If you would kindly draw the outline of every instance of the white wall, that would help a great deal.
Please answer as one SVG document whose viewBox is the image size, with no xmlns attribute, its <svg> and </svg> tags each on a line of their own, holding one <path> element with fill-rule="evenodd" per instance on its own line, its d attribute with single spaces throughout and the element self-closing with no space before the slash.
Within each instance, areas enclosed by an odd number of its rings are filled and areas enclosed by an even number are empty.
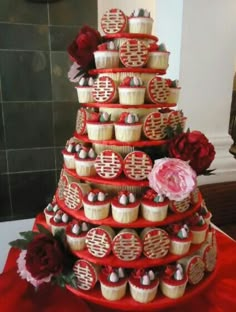
<svg viewBox="0 0 236 312">
<path fill-rule="evenodd" d="M 183 0 L 157 0 L 156 9 L 156 22 L 157 26 L 153 33 L 157 35 L 160 43 L 165 43 L 168 50 L 171 52 L 169 60 L 169 65 L 168 70 L 166 76 L 172 80 L 179 79 L 180 73 L 179 74 L 181 44 L 182 28 Z"/>
<path fill-rule="evenodd" d="M 236 53 L 236 0 L 197 0 L 183 0 L 183 12 L 182 35 L 180 66 L 180 78 L 182 89 L 179 105 L 188 119 L 188 125 L 192 130 L 197 129 L 203 132 L 215 146 L 216 150 L 216 158 L 211 167 L 216 169 L 216 175 L 209 178 L 202 179 L 202 183 L 209 183 L 233 180 L 236 180 L 236 162 L 228 151 L 232 143 L 232 139 L 228 134 L 228 130 L 234 71 L 234 65 Z"/>
<path fill-rule="evenodd" d="M 6 259 L 9 249 L 10 249 L 9 242 L 19 238 L 19 232 L 28 231 L 32 229 L 33 224 L 34 220 L 32 219 L 28 219 L 26 220 L 22 220 L 5 222 L 1 222 L 0 225 L 0 245 L 1 249 L 0 256 L 0 273 L 2 272 Z"/>
</svg>

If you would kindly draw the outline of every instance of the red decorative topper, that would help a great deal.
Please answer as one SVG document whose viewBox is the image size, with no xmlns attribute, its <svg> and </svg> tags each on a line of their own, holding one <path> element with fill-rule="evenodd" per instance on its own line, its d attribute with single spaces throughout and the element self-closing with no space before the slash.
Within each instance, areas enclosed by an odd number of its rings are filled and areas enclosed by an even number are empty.
<svg viewBox="0 0 236 312">
<path fill-rule="evenodd" d="M 120 50 L 120 59 L 122 63 L 125 67 L 140 67 L 144 66 L 147 62 L 148 56 L 148 49 L 144 42 L 136 39 L 131 39 L 127 40 L 121 45 Z"/>
<path fill-rule="evenodd" d="M 105 34 L 114 34 L 118 33 L 123 32 L 126 30 L 127 26 L 127 17 L 120 9 L 114 8 L 116 9 L 111 9 L 106 11 L 101 20 L 101 26 Z"/>
<path fill-rule="evenodd" d="M 124 174 L 129 178 L 133 180 L 145 180 L 152 169 L 152 161 L 150 157 L 145 153 L 141 151 L 135 151 L 130 153 L 125 157 L 124 162 Z"/>
<path fill-rule="evenodd" d="M 105 150 L 98 155 L 95 162 L 95 168 L 98 175 L 103 178 L 108 179 L 113 179 L 117 177 L 122 173 L 123 165 L 123 158 L 117 153 L 111 150 Z"/>
<path fill-rule="evenodd" d="M 153 112 L 149 114 L 148 114 L 145 119 L 144 121 L 143 130 L 146 137 L 151 140 L 160 140 L 164 139 L 166 135 L 165 130 L 165 128 L 167 124 L 167 120 L 164 116 L 164 115 L 158 112 Z"/>
<path fill-rule="evenodd" d="M 154 77 L 148 82 L 147 87 L 147 91 L 148 99 L 153 103 L 166 103 L 170 92 L 167 80 L 160 77 Z"/>
<path fill-rule="evenodd" d="M 94 83 L 92 93 L 93 97 L 96 102 L 105 102 L 103 103 L 115 101 L 117 93 L 116 86 L 114 82 L 110 77 L 106 76 L 102 76 L 102 77 L 97 78 Z"/>
</svg>

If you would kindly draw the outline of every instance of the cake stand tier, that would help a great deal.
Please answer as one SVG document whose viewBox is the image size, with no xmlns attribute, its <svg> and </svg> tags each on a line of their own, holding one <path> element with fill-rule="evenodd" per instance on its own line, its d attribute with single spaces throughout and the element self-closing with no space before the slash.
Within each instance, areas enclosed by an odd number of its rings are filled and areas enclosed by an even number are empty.
<svg viewBox="0 0 236 312">
<path fill-rule="evenodd" d="M 127 67 L 121 68 L 102 69 L 94 69 L 89 71 L 89 74 L 93 76 L 93 75 L 104 74 L 108 74 L 125 73 L 130 73 L 149 74 L 157 74 L 162 75 L 166 74 L 166 70 L 162 69 L 143 68 Z"/>
<path fill-rule="evenodd" d="M 129 311 L 152 312 L 167 308 L 175 307 L 188 301 L 205 290 L 214 280 L 216 276 L 217 272 L 217 268 L 211 273 L 206 274 L 203 280 L 198 284 L 194 286 L 188 285 L 185 292 L 184 296 L 180 298 L 176 299 L 170 299 L 161 294 L 161 290 L 158 290 L 157 297 L 154 301 L 144 304 L 134 301 L 128 293 L 123 299 L 116 301 L 109 301 L 102 297 L 99 285 L 97 285 L 94 289 L 87 292 L 85 291 L 79 290 L 67 285 L 66 288 L 74 294 L 79 297 L 89 302 L 95 303 L 95 304 L 112 309 L 119 311 Z"/>
<path fill-rule="evenodd" d="M 104 108 L 102 107 L 108 108 L 112 108 L 116 109 L 117 108 L 128 109 L 132 108 L 141 109 L 147 109 L 160 108 L 164 108 L 175 107 L 176 105 L 176 103 L 151 103 L 139 105 L 122 104 L 116 103 L 100 103 L 96 102 L 94 103 L 81 103 L 80 105 L 84 107 L 89 107 Z"/>
<path fill-rule="evenodd" d="M 90 143 L 101 144 L 117 146 L 125 146 L 140 147 L 138 148 L 149 146 L 159 146 L 168 143 L 168 140 L 142 140 L 135 142 L 123 142 L 115 140 L 93 140 L 89 139 L 87 135 L 79 135 L 79 134 L 75 132 L 74 135 L 77 139 L 86 143 Z"/>
<path fill-rule="evenodd" d="M 148 221 L 141 217 L 140 217 L 135 221 L 131 223 L 126 224 L 117 222 L 110 216 L 104 219 L 98 220 L 92 220 L 86 217 L 83 209 L 75 210 L 67 208 L 63 200 L 60 200 L 57 195 L 56 197 L 56 201 L 59 206 L 63 211 L 71 216 L 76 219 L 90 223 L 96 225 L 106 225 L 110 226 L 114 228 L 138 228 L 153 227 L 153 226 L 157 227 L 164 226 L 169 224 L 178 222 L 185 219 L 190 216 L 196 212 L 197 212 L 200 207 L 201 203 L 200 199 L 198 203 L 186 211 L 182 213 L 174 213 L 170 214 L 162 221 L 154 222 Z"/>
<path fill-rule="evenodd" d="M 93 176 L 79 176 L 74 169 L 69 169 L 64 166 L 63 168 L 67 174 L 68 173 L 71 176 L 79 180 L 80 180 L 97 184 L 109 185 L 114 186 L 120 186 L 125 185 L 123 186 L 138 187 L 148 187 L 149 185 L 149 181 L 147 180 L 140 180 L 142 181 L 133 180 L 129 179 L 123 175 L 119 176 L 118 178 L 110 179 L 105 179 L 97 175 Z"/>
<path fill-rule="evenodd" d="M 72 251 L 72 253 L 78 257 L 78 258 L 86 260 L 94 264 L 99 265 L 117 267 L 137 269 L 153 267 L 166 265 L 170 263 L 174 262 L 184 257 L 192 254 L 201 248 L 202 244 L 198 244 L 194 245 L 191 245 L 190 250 L 186 253 L 182 255 L 174 255 L 169 253 L 165 256 L 161 258 L 155 259 L 149 259 L 143 255 L 139 258 L 135 260 L 129 261 L 125 261 L 118 259 L 115 255 L 111 253 L 111 254 L 102 258 L 100 258 L 96 257 L 89 253 L 90 252 L 86 249 L 79 251 Z"/>
<path fill-rule="evenodd" d="M 153 35 L 144 34 L 140 33 L 124 33 L 120 32 L 122 33 L 110 34 L 104 35 L 103 38 L 108 39 L 122 39 L 120 38 L 129 39 L 144 39 L 151 40 L 157 42 L 159 38 Z"/>
</svg>

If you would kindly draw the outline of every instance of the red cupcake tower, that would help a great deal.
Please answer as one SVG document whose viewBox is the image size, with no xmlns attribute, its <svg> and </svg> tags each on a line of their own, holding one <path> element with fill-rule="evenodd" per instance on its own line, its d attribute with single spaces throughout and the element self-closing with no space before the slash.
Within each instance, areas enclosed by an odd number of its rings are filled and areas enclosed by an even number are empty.
<svg viewBox="0 0 236 312">
<path fill-rule="evenodd" d="M 102 297 L 99 282 L 99 271 L 105 266 L 110 266 L 114 268 L 125 268 L 128 279 L 133 269 L 144 270 L 152 269 L 157 273 L 167 265 L 173 263 L 187 263 L 186 273 L 190 272 L 189 281 L 184 296 L 177 300 L 182 301 L 189 298 L 204 289 L 214 277 L 214 270 L 203 264 L 206 259 L 204 244 L 208 244 L 207 251 L 211 250 L 211 259 L 215 259 L 212 250 L 216 253 L 216 249 L 207 240 L 207 235 L 203 244 L 191 245 L 187 255 L 175 255 L 170 253 L 170 236 L 168 232 L 168 226 L 178 223 L 184 223 L 200 209 L 202 198 L 199 191 L 197 195 L 198 200 L 193 201 L 190 196 L 185 203 L 171 202 L 166 218 L 160 221 L 145 220 L 139 207 L 139 218 L 131 223 L 124 224 L 116 222 L 112 217 L 111 209 L 108 217 L 100 220 L 91 220 L 86 217 L 83 210 L 83 198 L 94 188 L 98 188 L 109 194 L 109 198 L 116 198 L 118 192 L 132 191 L 140 202 L 149 186 L 147 177 L 153 166 L 153 160 L 145 150 L 145 146 L 154 149 L 168 143 L 166 129 L 169 125 L 174 131 L 178 125 L 184 126 L 185 118 L 180 111 L 172 109 L 177 104 L 168 102 L 169 89 L 167 81 L 159 76 L 167 72 L 162 69 L 147 68 L 147 63 L 150 43 L 158 42 L 158 38 L 149 34 L 132 34 L 128 32 L 128 18 L 121 10 L 113 9 L 106 12 L 101 21 L 105 35 L 103 40 L 112 41 L 119 47 L 120 59 L 120 68 L 97 69 L 91 70 L 90 74 L 96 78 L 92 93 L 95 102 L 89 103 L 83 103 L 77 114 L 76 129 L 74 137 L 80 144 L 93 147 L 97 154 L 94 164 L 96 171 L 96 175 L 88 176 L 78 176 L 75 171 L 64 166 L 60 179 L 56 195 L 57 203 L 62 210 L 78 221 L 87 221 L 91 227 L 87 234 L 85 250 L 72 251 L 78 258 L 74 268 L 74 272 L 78 279 L 78 288 L 66 287 L 75 294 L 89 301 L 105 306 L 127 311 L 149 311 L 169 306 L 176 303 L 163 295 L 159 289 L 158 294 L 154 300 L 143 305 L 133 300 L 128 290 L 123 298 L 116 302 L 112 302 Z M 139 142 L 123 142 L 116 140 L 115 134 L 111 140 L 90 140 L 86 133 L 86 122 L 89 118 L 90 113 L 94 110 L 98 112 L 108 112 L 111 116 L 111 121 L 117 122 L 117 113 L 127 112 L 131 114 L 139 114 L 142 125 L 142 134 Z M 146 88 L 146 103 L 137 105 L 119 104 L 118 95 L 118 86 L 126 76 L 135 76 L 141 78 Z M 191 261 L 192 257 L 201 263 L 201 275 Z"/>
</svg>

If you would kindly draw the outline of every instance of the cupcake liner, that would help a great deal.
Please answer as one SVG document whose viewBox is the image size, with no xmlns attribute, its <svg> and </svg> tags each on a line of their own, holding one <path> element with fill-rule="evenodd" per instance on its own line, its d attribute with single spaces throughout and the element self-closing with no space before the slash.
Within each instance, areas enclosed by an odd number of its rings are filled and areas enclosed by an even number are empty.
<svg viewBox="0 0 236 312">
<path fill-rule="evenodd" d="M 89 204 L 84 202 L 83 204 L 84 208 L 84 213 L 87 218 L 93 220 L 101 220 L 107 218 L 109 214 L 110 202 L 106 203 L 96 204 L 93 203 Z"/>
<path fill-rule="evenodd" d="M 156 296 L 158 288 L 158 284 L 154 286 L 155 287 L 149 289 L 145 289 L 140 287 L 138 287 L 134 285 L 130 282 L 129 281 L 130 291 L 131 295 L 134 300 L 141 303 L 146 303 L 150 302 L 154 300 Z"/>
<path fill-rule="evenodd" d="M 149 36 L 152 32 L 153 19 L 149 17 L 131 17 L 133 18 L 129 18 L 129 32 L 132 33 L 136 33 L 149 34 Z"/>
<path fill-rule="evenodd" d="M 94 101 L 93 98 L 92 91 L 92 87 L 82 87 L 84 86 L 80 87 L 79 86 L 77 87 L 76 87 L 78 99 L 79 104 L 80 103 L 89 103 Z"/>
<path fill-rule="evenodd" d="M 110 286 L 106 285 L 100 281 L 101 289 L 101 290 L 103 297 L 110 301 L 112 301 L 119 300 L 125 296 L 126 292 L 126 290 L 127 282 L 125 281 L 123 285 L 117 286 Z"/>
<path fill-rule="evenodd" d="M 167 297 L 172 299 L 176 299 L 182 297 L 184 294 L 186 287 L 187 284 L 187 280 L 184 281 L 183 284 L 179 285 L 171 285 L 162 280 L 160 283 L 161 290 L 163 294 Z"/>
<path fill-rule="evenodd" d="M 113 135 L 113 123 L 93 123 L 87 122 L 87 128 L 88 138 L 92 140 L 108 140 L 112 139 Z"/>
<path fill-rule="evenodd" d="M 129 87 L 119 87 L 118 90 L 119 96 L 119 100 L 120 104 L 133 105 L 140 105 L 144 104 L 145 91 L 145 87 L 133 87 L 135 88 Z"/>
<path fill-rule="evenodd" d="M 144 219 L 148 221 L 156 222 L 164 220 L 166 218 L 168 209 L 168 202 L 166 205 L 152 206 L 141 202 L 141 212 Z"/>
<path fill-rule="evenodd" d="M 69 246 L 71 250 L 75 250 L 75 251 L 79 250 L 83 250 L 84 249 L 86 245 L 85 244 L 85 240 L 86 236 L 79 237 L 78 235 L 78 237 L 74 237 L 69 235 L 66 235 L 66 239 Z"/>
<path fill-rule="evenodd" d="M 119 58 L 119 52 L 117 51 L 96 51 L 95 53 L 94 51 L 95 63 L 97 69 L 110 68 L 118 68 L 120 59 Z"/>
<path fill-rule="evenodd" d="M 80 176 L 93 176 L 97 173 L 96 172 L 94 165 L 95 161 L 93 160 L 85 160 L 75 159 L 75 167 L 76 173 Z"/>
<path fill-rule="evenodd" d="M 139 204 L 134 208 L 129 208 L 126 206 L 121 208 L 116 206 L 113 203 L 112 205 L 112 216 L 115 221 L 121 223 L 130 223 L 135 221 L 136 219 L 137 221 L 139 210 Z"/>
<path fill-rule="evenodd" d="M 187 241 L 178 241 L 171 239 L 170 246 L 170 253 L 174 254 L 175 255 L 183 255 L 187 253 L 188 253 L 189 250 L 191 245 L 191 240 Z"/>
<path fill-rule="evenodd" d="M 131 125 L 121 124 L 114 124 L 115 128 L 115 134 L 116 140 L 123 142 L 134 142 L 139 141 L 141 136 L 142 124 L 135 124 Z"/>
</svg>

